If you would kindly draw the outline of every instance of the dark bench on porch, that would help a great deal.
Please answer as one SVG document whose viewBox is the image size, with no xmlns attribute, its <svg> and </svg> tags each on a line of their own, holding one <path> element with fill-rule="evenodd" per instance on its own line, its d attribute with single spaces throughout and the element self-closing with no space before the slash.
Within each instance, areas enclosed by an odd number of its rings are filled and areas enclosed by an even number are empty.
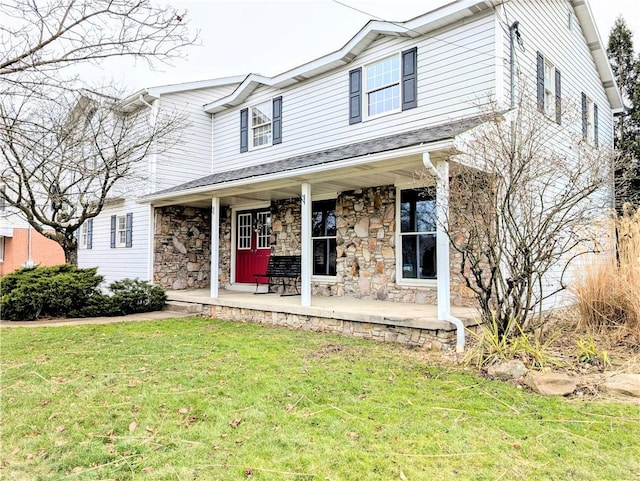
<svg viewBox="0 0 640 481">
<path fill-rule="evenodd" d="M 256 281 L 256 290 L 255 294 L 277 293 L 278 291 L 273 288 L 281 285 L 283 289 L 281 295 L 300 295 L 298 285 L 301 274 L 301 256 L 289 255 L 281 255 L 279 256 L 271 256 L 268 261 L 267 272 L 264 274 L 253 274 Z M 258 292 L 260 279 L 268 279 L 268 287 L 267 292 Z M 287 280 L 292 281 L 295 292 L 287 294 Z"/>
</svg>

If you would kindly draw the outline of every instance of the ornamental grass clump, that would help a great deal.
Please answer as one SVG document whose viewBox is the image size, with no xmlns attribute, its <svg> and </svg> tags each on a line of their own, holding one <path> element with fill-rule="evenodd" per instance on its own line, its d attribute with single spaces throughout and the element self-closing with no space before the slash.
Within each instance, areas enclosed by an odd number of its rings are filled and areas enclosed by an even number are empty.
<svg viewBox="0 0 640 481">
<path fill-rule="evenodd" d="M 608 333 L 615 339 L 631 338 L 636 340 L 640 339 L 640 210 L 635 212 L 627 212 L 616 219 L 618 250 L 617 257 L 595 263 L 587 267 L 585 275 L 576 285 L 574 290 L 580 315 L 579 328 L 601 333 Z"/>
</svg>

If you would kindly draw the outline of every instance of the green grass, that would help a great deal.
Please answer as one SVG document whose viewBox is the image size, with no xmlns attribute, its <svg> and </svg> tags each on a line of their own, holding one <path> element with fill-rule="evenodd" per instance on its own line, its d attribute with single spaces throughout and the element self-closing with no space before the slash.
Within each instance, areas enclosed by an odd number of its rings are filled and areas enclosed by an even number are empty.
<svg viewBox="0 0 640 481">
<path fill-rule="evenodd" d="M 157 322 L 65 327 L 1 329 L 2 382 L 0 478 L 15 480 L 412 480 L 638 480 L 640 475 L 640 408 L 628 404 L 543 398 L 502 383 L 489 381 L 456 367 L 431 367 L 420 353 L 396 345 L 372 343 L 349 338 L 222 321 L 194 318 Z"/>
</svg>

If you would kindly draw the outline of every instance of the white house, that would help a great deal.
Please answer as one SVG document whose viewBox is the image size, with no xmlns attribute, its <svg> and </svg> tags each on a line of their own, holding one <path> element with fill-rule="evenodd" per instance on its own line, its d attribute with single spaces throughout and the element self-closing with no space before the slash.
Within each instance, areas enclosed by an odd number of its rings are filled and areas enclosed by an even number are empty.
<svg viewBox="0 0 640 481">
<path fill-rule="evenodd" d="M 332 296 L 415 304 L 438 304 L 438 319 L 453 322 L 448 306 L 473 304 L 457 272 L 446 237 L 432 217 L 438 201 L 446 199 L 449 175 L 459 137 L 482 123 L 482 99 L 493 97 L 509 111 L 518 78 L 530 79 L 543 116 L 560 124 L 569 105 L 582 106 L 585 136 L 601 149 L 613 146 L 612 113 L 623 107 L 587 2 L 575 0 L 460 0 L 400 24 L 371 20 L 341 49 L 271 78 L 257 75 L 145 90 L 129 99 L 150 106 L 150 114 L 168 105 L 187 110 L 193 122 L 179 151 L 149 160 L 149 187 L 112 207 L 94 222 L 93 247 L 80 252 L 80 265 L 97 265 L 108 278 L 142 276 L 170 289 L 207 288 L 213 300 L 224 290 L 254 289 L 254 274 L 264 272 L 270 255 L 301 255 L 300 306 L 313 306 L 312 297 Z M 424 169 L 435 174 L 418 186 L 415 173 Z M 133 213 L 131 248 L 126 245 L 129 213 Z"/>
</svg>

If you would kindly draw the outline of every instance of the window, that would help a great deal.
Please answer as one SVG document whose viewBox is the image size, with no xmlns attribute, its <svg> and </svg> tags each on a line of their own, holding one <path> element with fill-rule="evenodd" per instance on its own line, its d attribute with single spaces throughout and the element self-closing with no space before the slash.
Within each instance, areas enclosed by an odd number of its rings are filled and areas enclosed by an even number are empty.
<svg viewBox="0 0 640 481">
<path fill-rule="evenodd" d="M 133 213 L 128 213 L 125 215 L 115 215 L 111 216 L 111 248 L 123 247 L 130 248 L 132 247 L 133 216 Z"/>
<path fill-rule="evenodd" d="M 5 238 L 4 236 L 0 236 L 0 262 L 4 262 L 5 258 Z"/>
<path fill-rule="evenodd" d="M 598 126 L 598 106 L 594 101 L 583 92 L 582 95 L 582 128 L 583 138 L 597 147 L 599 145 Z"/>
<path fill-rule="evenodd" d="M 312 235 L 313 257 L 313 275 L 336 276 L 336 200 L 325 200 L 312 202 Z"/>
<path fill-rule="evenodd" d="M 553 116 L 555 112 L 555 66 L 546 60 L 544 62 L 544 113 L 549 116 Z"/>
<path fill-rule="evenodd" d="M 251 127 L 252 147 L 258 147 L 271 144 L 272 126 L 272 106 L 271 102 L 267 102 L 251 108 Z"/>
<path fill-rule="evenodd" d="M 403 52 L 350 71 L 349 76 L 349 123 L 354 124 L 362 121 L 362 104 L 364 103 L 365 118 L 373 118 L 387 114 L 417 107 L 417 48 L 412 48 Z"/>
<path fill-rule="evenodd" d="M 263 249 L 270 248 L 271 219 L 271 215 L 269 211 L 265 211 L 256 213 L 256 224 L 254 228 L 257 234 L 257 249 Z"/>
<path fill-rule="evenodd" d="M 238 250 L 248 250 L 252 248 L 251 244 L 252 232 L 252 217 L 251 213 L 244 213 L 238 215 Z"/>
<path fill-rule="evenodd" d="M 373 64 L 366 67 L 365 84 L 365 93 L 367 100 L 367 116 L 370 117 L 379 115 L 388 112 L 398 111 L 400 108 L 400 60 L 398 54 Z"/>
<path fill-rule="evenodd" d="M 80 230 L 79 243 L 79 247 L 82 249 L 92 249 L 92 243 L 93 219 L 89 219 L 83 223 Z"/>
<path fill-rule="evenodd" d="M 0 185 L 0 211 L 2 211 L 6 210 L 7 204 L 5 197 L 4 199 L 4 194 L 6 191 L 6 186 L 4 185 Z"/>
<path fill-rule="evenodd" d="M 240 113 L 240 152 L 245 152 L 254 149 L 277 144 L 282 143 L 282 97 L 278 97 L 269 101 L 258 104 L 248 108 L 242 109 Z"/>
<path fill-rule="evenodd" d="M 559 124 L 561 123 L 562 112 L 561 97 L 561 73 L 552 62 L 547 59 L 539 52 L 537 52 L 537 97 L 538 109 L 540 112 L 553 119 Z"/>
<path fill-rule="evenodd" d="M 402 279 L 435 279 L 437 274 L 436 249 L 436 213 L 435 192 L 433 188 L 402 190 L 400 196 L 400 213 L 399 218 L 402 255 L 401 259 Z"/>
</svg>

